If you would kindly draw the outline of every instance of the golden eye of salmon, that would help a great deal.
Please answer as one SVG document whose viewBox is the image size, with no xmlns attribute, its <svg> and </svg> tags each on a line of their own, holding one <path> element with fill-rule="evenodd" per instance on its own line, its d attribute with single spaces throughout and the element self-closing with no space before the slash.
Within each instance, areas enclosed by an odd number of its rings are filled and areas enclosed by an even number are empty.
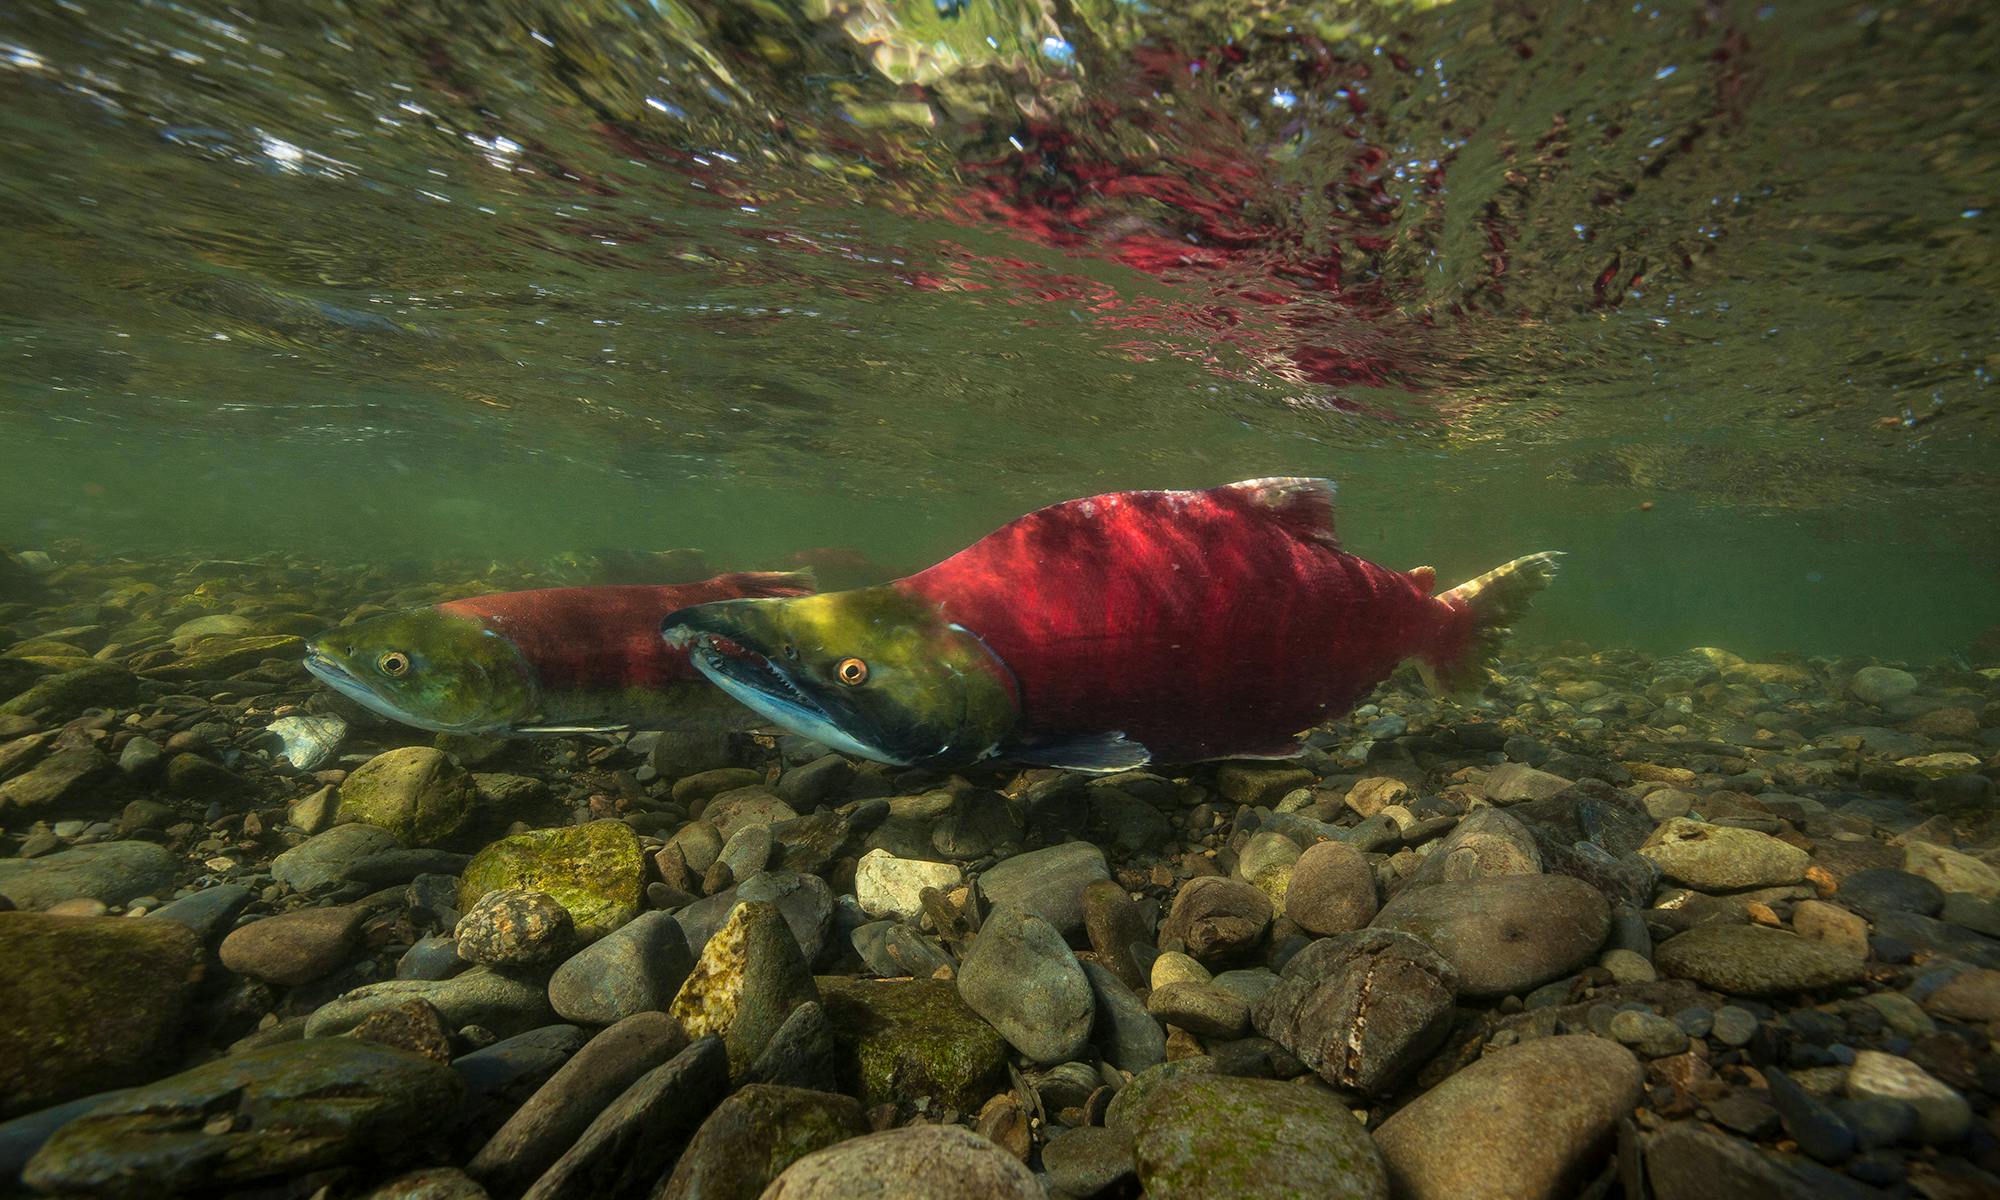
<svg viewBox="0 0 2000 1200">
<path fill-rule="evenodd" d="M 849 657 L 840 661 L 836 668 L 836 678 L 843 684 L 850 686 L 858 686 L 867 680 L 869 670 L 865 661 L 856 657 Z"/>
<path fill-rule="evenodd" d="M 383 653 L 377 660 L 378 671 L 392 677 L 400 677 L 407 673 L 410 667 L 410 661 L 407 655 L 396 651 Z"/>
</svg>

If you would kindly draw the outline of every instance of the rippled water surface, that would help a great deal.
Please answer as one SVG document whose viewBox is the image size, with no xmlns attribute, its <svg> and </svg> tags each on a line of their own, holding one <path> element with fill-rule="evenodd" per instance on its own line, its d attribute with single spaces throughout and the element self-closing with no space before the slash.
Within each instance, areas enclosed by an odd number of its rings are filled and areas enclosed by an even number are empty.
<svg viewBox="0 0 2000 1200">
<path fill-rule="evenodd" d="M 26 3 L 0 8 L 0 542 L 81 556 L 154 551 L 390 558 L 692 545 L 743 564 L 826 543 L 914 567 L 1030 507 L 1090 491 L 1316 473 L 1342 482 L 1342 536 L 1361 553 L 1458 577 L 1532 549 L 1567 548 L 1572 566 L 1529 635 L 1645 645 L 1952 655 L 1998 620 L 1994 372 L 2000 369 L 2000 32 L 1984 3 L 1135 4 L 1101 0 L 795 0 L 766 4 Z"/>
</svg>

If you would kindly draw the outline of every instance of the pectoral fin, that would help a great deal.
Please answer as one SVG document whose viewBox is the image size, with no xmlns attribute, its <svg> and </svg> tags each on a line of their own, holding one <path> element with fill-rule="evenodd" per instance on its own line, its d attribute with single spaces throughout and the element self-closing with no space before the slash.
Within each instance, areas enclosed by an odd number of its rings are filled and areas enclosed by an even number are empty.
<svg viewBox="0 0 2000 1200">
<path fill-rule="evenodd" d="M 627 731 L 632 727 L 628 724 L 607 724 L 605 725 L 526 725 L 514 726 L 512 731 L 517 734 L 536 735 L 586 734 L 604 734 Z"/>
<path fill-rule="evenodd" d="M 1092 773 L 1110 773 L 1137 768 L 1150 762 L 1150 753 L 1144 745 L 1127 739 L 1124 733 L 1115 731 L 1064 739 L 1044 739 L 1013 750 L 1007 756 L 1026 763 Z"/>
</svg>

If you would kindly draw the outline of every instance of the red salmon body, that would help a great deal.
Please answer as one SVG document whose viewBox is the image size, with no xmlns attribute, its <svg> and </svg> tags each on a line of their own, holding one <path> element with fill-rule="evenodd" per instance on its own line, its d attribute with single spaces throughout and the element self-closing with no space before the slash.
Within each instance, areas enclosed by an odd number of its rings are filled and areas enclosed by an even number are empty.
<svg viewBox="0 0 2000 1200">
<path fill-rule="evenodd" d="M 1032 512 L 895 587 L 937 605 L 944 618 L 976 634 L 1015 675 L 1022 717 L 1013 741 L 1026 746 L 1115 731 L 1144 746 L 1153 761 L 1186 761 L 1229 755 L 1294 754 L 1293 735 L 1347 711 L 1406 658 L 1417 655 L 1448 665 L 1464 655 L 1475 636 L 1475 614 L 1463 598 L 1431 595 L 1434 572 L 1387 569 L 1340 550 L 1332 529 L 1332 485 L 1320 480 L 1270 478 L 1201 491 L 1134 491 L 1074 500 Z"/>
<path fill-rule="evenodd" d="M 724 599 L 797 596 L 812 592 L 804 576 L 788 572 L 736 572 L 694 583 L 656 586 L 628 585 L 541 589 L 481 596 L 440 604 L 439 611 L 478 619 L 486 628 L 511 640 L 536 674 L 541 687 L 549 691 L 656 690 L 671 684 L 701 680 L 684 649 L 666 644 L 659 635 L 662 616 L 683 607 Z"/>
</svg>

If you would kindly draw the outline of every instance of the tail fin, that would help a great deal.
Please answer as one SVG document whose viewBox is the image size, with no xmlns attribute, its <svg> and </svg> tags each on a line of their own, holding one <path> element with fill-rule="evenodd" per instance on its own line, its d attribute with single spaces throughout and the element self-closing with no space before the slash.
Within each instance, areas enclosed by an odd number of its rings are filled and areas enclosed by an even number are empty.
<svg viewBox="0 0 2000 1200">
<path fill-rule="evenodd" d="M 1533 597 L 1549 585 L 1555 577 L 1561 552 L 1543 552 L 1518 558 L 1436 596 L 1435 601 L 1448 609 L 1444 631 L 1432 648 L 1421 655 L 1418 667 L 1434 690 L 1457 691 L 1478 683 L 1483 665 L 1498 651 L 1516 617 L 1524 613 Z"/>
</svg>

